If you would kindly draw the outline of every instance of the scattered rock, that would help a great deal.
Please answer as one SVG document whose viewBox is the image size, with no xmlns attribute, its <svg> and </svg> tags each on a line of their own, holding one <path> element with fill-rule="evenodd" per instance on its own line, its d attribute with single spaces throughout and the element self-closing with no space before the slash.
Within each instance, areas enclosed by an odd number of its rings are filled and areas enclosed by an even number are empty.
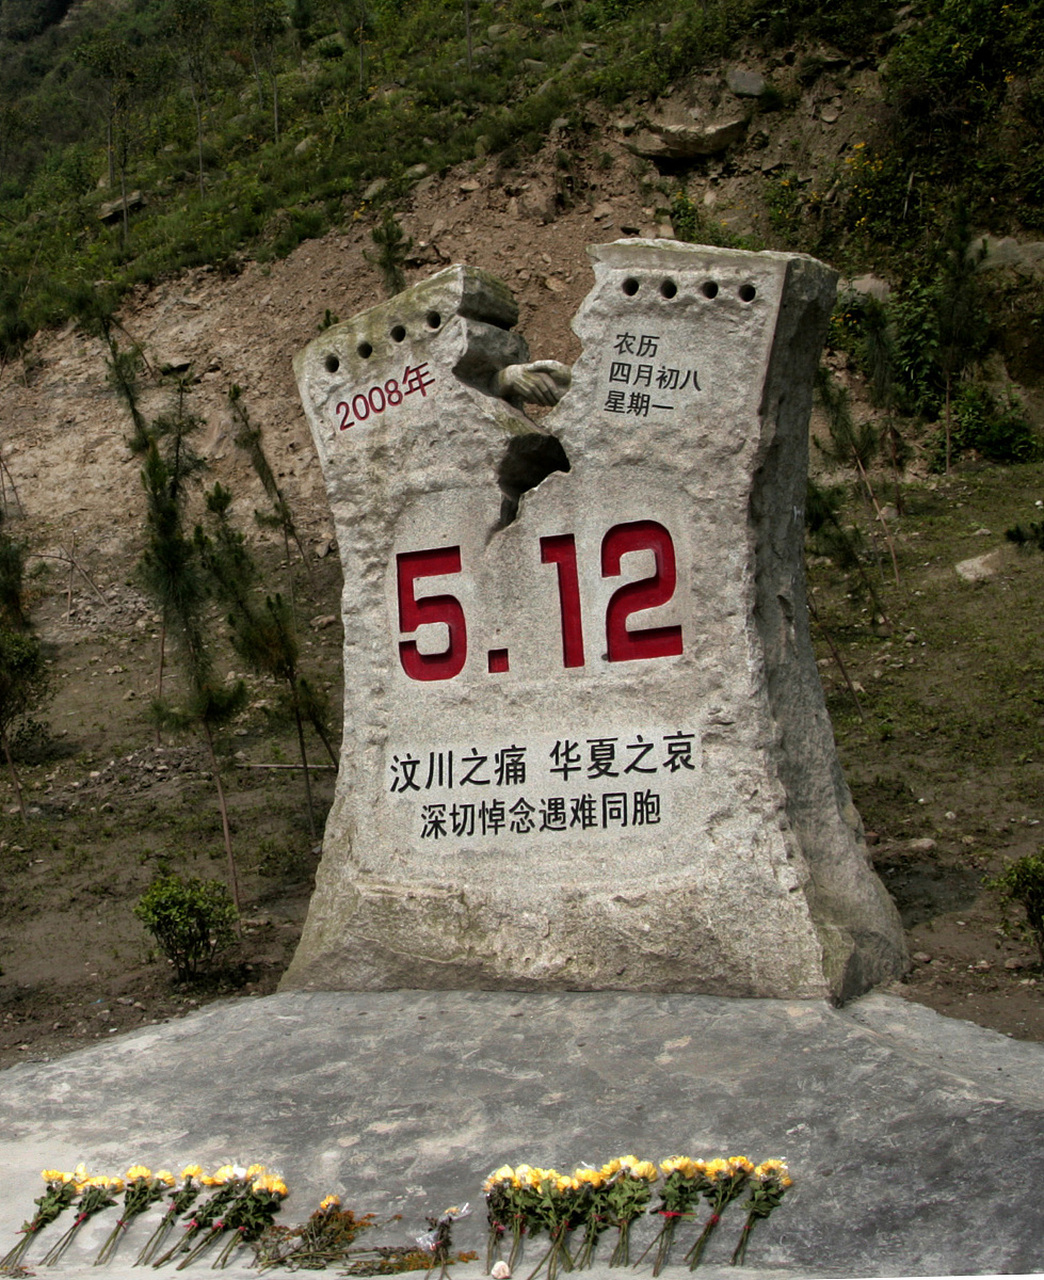
<svg viewBox="0 0 1044 1280">
<path fill-rule="evenodd" d="M 1000 548 L 982 555 L 958 563 L 954 566 L 956 574 L 965 581 L 972 582 L 987 580 L 997 574 L 1002 566 L 1002 553 Z"/>
<path fill-rule="evenodd" d="M 908 847 L 911 852 L 924 853 L 928 853 L 934 851 L 937 847 L 937 842 L 933 839 L 929 837 L 922 837 L 909 840 Z"/>
<path fill-rule="evenodd" d="M 317 144 L 317 140 L 314 135 L 308 135 L 299 142 L 294 149 L 294 155 L 298 157 L 305 157 L 314 150 Z"/>
<path fill-rule="evenodd" d="M 1013 237 L 996 237 L 985 235 L 972 240 L 976 250 L 980 244 L 985 244 L 987 252 L 981 269 L 988 269 L 1008 267 L 1020 273 L 1031 275 L 1044 275 L 1044 241 L 1021 243 Z"/>
<path fill-rule="evenodd" d="M 362 193 L 362 201 L 367 202 L 372 201 L 387 185 L 387 178 L 378 178 L 369 184 Z"/>
<path fill-rule="evenodd" d="M 893 290 L 889 282 L 875 275 L 867 273 L 842 283 L 839 287 L 839 292 L 848 291 L 860 296 L 870 296 L 884 302 L 890 295 Z"/>
<path fill-rule="evenodd" d="M 651 125 L 637 132 L 627 144 L 634 153 L 647 159 L 680 160 L 719 154 L 740 142 L 746 133 L 748 122 L 746 116 L 737 116 L 701 127 L 682 125 Z"/>
<path fill-rule="evenodd" d="M 117 222 L 123 218 L 124 202 L 121 198 L 113 201 L 104 203 L 99 207 L 98 216 L 99 220 L 106 223 Z M 140 190 L 136 190 L 127 194 L 126 201 L 126 206 L 128 213 L 145 206 L 148 202 Z"/>
<path fill-rule="evenodd" d="M 339 620 L 338 615 L 332 614 L 328 615 L 321 615 L 312 619 L 310 624 L 313 629 L 318 630 L 326 629 L 337 624 Z"/>
<path fill-rule="evenodd" d="M 767 87 L 764 77 L 758 73 L 740 68 L 731 68 L 726 75 L 726 83 L 728 88 L 735 96 L 740 97 L 758 98 L 764 94 Z"/>
</svg>

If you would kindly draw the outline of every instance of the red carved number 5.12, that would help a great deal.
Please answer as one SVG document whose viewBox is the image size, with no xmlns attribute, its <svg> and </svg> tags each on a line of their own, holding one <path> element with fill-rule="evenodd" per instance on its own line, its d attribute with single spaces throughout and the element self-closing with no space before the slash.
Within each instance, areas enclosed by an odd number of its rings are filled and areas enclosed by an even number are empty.
<svg viewBox="0 0 1044 1280">
<path fill-rule="evenodd" d="M 668 603 L 673 597 L 677 580 L 674 544 L 666 527 L 650 519 L 614 525 L 604 536 L 601 547 L 601 577 L 620 577 L 622 558 L 631 551 L 652 551 L 655 569 L 650 576 L 619 586 L 608 602 L 605 621 L 606 655 L 610 663 L 681 655 L 683 648 L 681 625 L 627 629 L 627 622 L 632 614 Z M 444 623 L 448 632 L 446 649 L 437 653 L 421 653 L 414 639 L 399 641 L 400 662 L 407 675 L 417 681 L 449 680 L 462 672 L 467 656 L 467 625 L 460 600 L 448 593 L 418 598 L 414 589 L 419 578 L 456 574 L 463 570 L 459 545 L 397 554 L 396 563 L 400 633 L 411 636 L 423 624 Z M 564 667 L 585 666 L 584 639 L 575 540 L 571 533 L 541 537 L 541 563 L 557 566 Z"/>
</svg>

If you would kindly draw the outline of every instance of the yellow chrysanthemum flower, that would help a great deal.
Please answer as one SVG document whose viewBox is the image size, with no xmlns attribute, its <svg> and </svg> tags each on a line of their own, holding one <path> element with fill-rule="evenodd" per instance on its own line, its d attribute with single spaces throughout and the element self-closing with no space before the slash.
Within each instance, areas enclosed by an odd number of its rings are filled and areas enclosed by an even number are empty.
<svg viewBox="0 0 1044 1280">
<path fill-rule="evenodd" d="M 176 1184 L 176 1179 L 174 1175 L 170 1170 L 162 1169 L 155 1174 L 155 1179 L 160 1182 L 169 1187 L 174 1187 Z"/>
<path fill-rule="evenodd" d="M 515 1180 L 515 1171 L 511 1166 L 505 1165 L 500 1167 L 488 1176 L 483 1185 L 483 1190 L 486 1194 L 491 1191 L 496 1187 L 500 1185 L 512 1184 Z"/>
<path fill-rule="evenodd" d="M 631 1176 L 637 1178 L 653 1183 L 658 1179 L 658 1171 L 655 1165 L 649 1161 L 638 1161 L 630 1168 Z"/>
<path fill-rule="evenodd" d="M 266 1172 L 266 1166 L 260 1163 L 256 1163 L 249 1166 L 245 1171 L 245 1175 L 248 1180 L 259 1178 L 263 1176 Z"/>
<path fill-rule="evenodd" d="M 603 1185 L 605 1178 L 601 1169 L 580 1168 L 575 1170 L 573 1176 L 579 1184 L 588 1184 L 596 1188 Z"/>
<path fill-rule="evenodd" d="M 204 1173 L 203 1168 L 197 1164 L 188 1164 L 181 1172 L 180 1176 L 182 1181 L 186 1181 L 190 1179 L 202 1180 Z"/>
<path fill-rule="evenodd" d="M 762 1162 L 754 1169 L 754 1176 L 762 1181 L 777 1181 L 783 1189 L 787 1189 L 793 1185 L 786 1162 L 779 1159 L 773 1159 Z"/>
<path fill-rule="evenodd" d="M 126 1178 L 129 1181 L 140 1179 L 148 1180 L 152 1178 L 152 1171 L 143 1165 L 135 1165 L 127 1169 Z"/>
<path fill-rule="evenodd" d="M 251 1190 L 256 1193 L 269 1193 L 284 1198 L 289 1194 L 285 1183 L 278 1175 L 266 1173 L 252 1183 Z"/>
<path fill-rule="evenodd" d="M 226 1164 L 215 1171 L 212 1177 L 215 1185 L 223 1185 L 237 1177 L 235 1167 L 231 1164 Z"/>
<path fill-rule="evenodd" d="M 81 1162 L 76 1165 L 70 1180 L 79 1182 L 83 1182 L 87 1180 L 88 1176 L 87 1168 L 85 1164 Z"/>
<path fill-rule="evenodd" d="M 755 1166 L 747 1157 L 743 1156 L 728 1157 L 728 1165 L 735 1174 L 742 1173 L 749 1175 L 753 1173 Z"/>
<path fill-rule="evenodd" d="M 334 1209 L 339 1209 L 341 1205 L 341 1199 L 337 1194 L 332 1194 L 325 1197 L 321 1202 L 319 1207 L 321 1211 L 327 1212 Z"/>
<path fill-rule="evenodd" d="M 41 1172 L 41 1177 L 47 1182 L 63 1182 L 71 1180 L 71 1175 L 65 1173 L 59 1170 L 46 1169 Z"/>
<path fill-rule="evenodd" d="M 618 1158 L 614 1158 L 602 1166 L 601 1171 L 602 1175 L 607 1178 L 619 1172 L 622 1167 L 622 1161 Z"/>
</svg>

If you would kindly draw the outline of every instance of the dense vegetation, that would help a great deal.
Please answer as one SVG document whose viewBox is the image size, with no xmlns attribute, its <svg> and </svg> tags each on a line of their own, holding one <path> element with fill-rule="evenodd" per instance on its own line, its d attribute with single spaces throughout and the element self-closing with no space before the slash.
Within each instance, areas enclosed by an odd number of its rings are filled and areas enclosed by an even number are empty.
<svg viewBox="0 0 1044 1280">
<path fill-rule="evenodd" d="M 884 69 L 888 103 L 866 148 L 839 169 L 840 197 L 797 228 L 780 203 L 777 236 L 844 262 L 916 262 L 955 193 L 962 193 L 976 226 L 1044 229 L 1044 1 L 956 0 L 900 6 L 877 0 L 543 0 L 191 0 L 0 0 L 0 359 L 13 355 L 32 332 L 75 311 L 69 296 L 85 283 L 108 280 L 118 294 L 134 283 L 204 261 L 235 271 L 238 254 L 283 255 L 305 238 L 359 215 L 368 186 L 383 177 L 381 200 L 394 202 L 419 172 L 495 152 L 506 166 L 543 143 L 550 121 L 565 116 L 579 138 L 594 128 L 583 104 L 642 101 L 729 52 L 799 49 L 798 82 L 816 78 L 825 45 Z"/>
</svg>

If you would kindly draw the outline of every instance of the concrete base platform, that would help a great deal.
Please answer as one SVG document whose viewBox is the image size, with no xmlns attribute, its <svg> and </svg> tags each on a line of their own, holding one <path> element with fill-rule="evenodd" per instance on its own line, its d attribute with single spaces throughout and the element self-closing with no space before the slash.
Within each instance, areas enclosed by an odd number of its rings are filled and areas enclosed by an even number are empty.
<svg viewBox="0 0 1044 1280">
<path fill-rule="evenodd" d="M 404 1215 L 383 1237 L 402 1241 L 424 1230 L 424 1215 L 470 1200 L 475 1214 L 457 1225 L 455 1245 L 484 1251 L 485 1219 L 480 1182 L 498 1164 L 526 1162 L 565 1169 L 631 1152 L 642 1157 L 739 1155 L 787 1158 L 796 1186 L 770 1221 L 756 1228 L 744 1269 L 726 1266 L 743 1218 L 735 1205 L 724 1218 L 700 1271 L 705 1277 L 860 1277 L 1044 1272 L 1044 1204 L 1040 1176 L 1044 1137 L 1044 1045 L 1017 1042 L 892 997 L 871 995 L 839 1011 L 820 1003 L 601 993 L 547 995 L 481 992 L 292 993 L 209 1006 L 191 1017 L 121 1037 L 53 1062 L 0 1071 L 0 1255 L 8 1249 L 41 1188 L 40 1169 L 87 1162 L 92 1171 L 120 1173 L 139 1160 L 153 1168 L 258 1161 L 281 1170 L 292 1189 L 281 1220 L 301 1222 L 330 1191 L 356 1211 Z M 89 1268 L 114 1219 L 111 1211 L 87 1225 L 54 1276 L 143 1276 L 129 1267 L 154 1219 L 139 1220 L 108 1268 Z M 544 1250 L 539 1237 L 515 1275 L 523 1280 Z M 57 1236 L 55 1225 L 29 1254 L 29 1267 Z M 454 1269 L 457 1280 L 478 1280 L 481 1265 Z M 246 1255 L 225 1274 L 248 1275 Z M 654 1230 L 642 1223 L 635 1257 Z M 676 1263 L 664 1275 L 687 1275 Z"/>
</svg>

